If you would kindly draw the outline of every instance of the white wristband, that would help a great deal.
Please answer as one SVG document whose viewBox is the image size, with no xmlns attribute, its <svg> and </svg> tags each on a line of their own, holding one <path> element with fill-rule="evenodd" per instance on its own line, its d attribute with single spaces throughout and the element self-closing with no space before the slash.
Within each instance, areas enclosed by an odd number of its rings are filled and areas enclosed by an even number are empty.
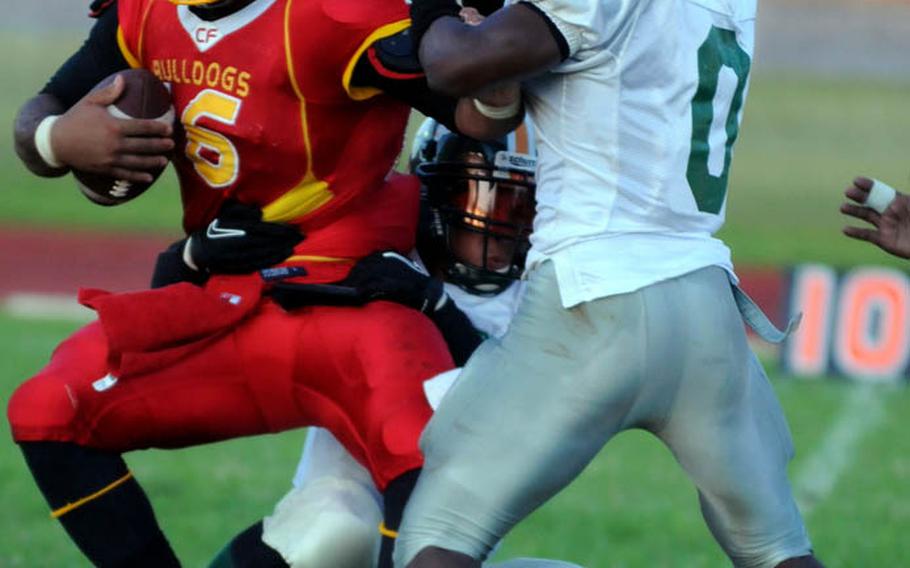
<svg viewBox="0 0 910 568">
<path fill-rule="evenodd" d="M 476 98 L 472 99 L 475 107 L 480 114 L 490 119 L 497 120 L 502 120 L 512 118 L 518 115 L 521 109 L 521 97 L 509 104 L 504 106 L 496 106 L 488 105 L 480 101 Z"/>
<path fill-rule="evenodd" d="M 873 180 L 873 185 L 867 198 L 864 205 L 876 211 L 880 214 L 884 212 L 895 198 L 897 192 L 890 186 L 878 180 Z"/>
<path fill-rule="evenodd" d="M 39 124 L 35 132 L 34 139 L 34 144 L 39 155 L 46 164 L 52 168 L 61 168 L 65 165 L 59 161 L 54 152 L 51 142 L 51 132 L 54 124 L 58 119 L 59 115 L 51 115 L 44 118 Z"/>
</svg>

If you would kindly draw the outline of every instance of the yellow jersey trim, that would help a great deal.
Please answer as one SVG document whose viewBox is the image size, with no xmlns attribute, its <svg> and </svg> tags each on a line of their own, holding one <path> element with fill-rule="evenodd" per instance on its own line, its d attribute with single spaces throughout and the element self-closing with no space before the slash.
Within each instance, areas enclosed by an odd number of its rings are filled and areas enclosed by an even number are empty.
<svg viewBox="0 0 910 568">
<path fill-rule="evenodd" d="M 306 100 L 300 88 L 296 75 L 291 44 L 290 16 L 293 0 L 288 0 L 285 8 L 284 25 L 285 54 L 287 69 L 292 87 L 300 102 L 300 118 L 307 163 L 307 169 L 303 177 L 295 186 L 263 208 L 263 220 L 271 222 L 289 222 L 304 216 L 328 203 L 335 195 L 328 189 L 328 183 L 317 179 L 313 172 L 312 152 L 308 129 Z"/>
<path fill-rule="evenodd" d="M 133 473 L 128 471 L 125 475 L 99 490 L 72 503 L 70 503 L 51 512 L 50 515 L 52 518 L 56 519 L 77 508 L 106 494 L 124 483 L 133 477 Z"/>
<path fill-rule="evenodd" d="M 355 260 L 348 258 L 335 257 L 312 255 L 293 255 L 283 262 L 304 262 L 327 263 L 345 263 L 354 264 Z"/>
<path fill-rule="evenodd" d="M 335 195 L 328 189 L 328 183 L 317 179 L 308 171 L 306 176 L 295 186 L 263 208 L 263 220 L 269 222 L 287 223 L 297 220 L 318 209 L 333 199 Z"/>
<path fill-rule="evenodd" d="M 374 43 L 379 40 L 396 34 L 411 26 L 411 19 L 404 19 L 399 21 L 384 25 L 372 32 L 364 41 L 356 51 L 346 66 L 342 79 L 342 84 L 349 97 L 353 100 L 359 101 L 368 99 L 381 93 L 382 91 L 373 87 L 354 87 L 350 84 L 355 66 L 364 52 Z"/>
<path fill-rule="evenodd" d="M 141 19 L 139 35 L 137 47 L 138 49 L 138 57 L 137 59 L 141 67 L 141 63 L 143 59 L 144 51 L 144 36 L 148 18 L 155 0 L 148 0 L 146 7 Z"/>
<path fill-rule="evenodd" d="M 118 25 L 117 36 L 117 43 L 123 57 L 131 68 L 141 68 L 142 65 L 138 58 L 132 53 L 128 46 L 122 29 Z"/>
</svg>

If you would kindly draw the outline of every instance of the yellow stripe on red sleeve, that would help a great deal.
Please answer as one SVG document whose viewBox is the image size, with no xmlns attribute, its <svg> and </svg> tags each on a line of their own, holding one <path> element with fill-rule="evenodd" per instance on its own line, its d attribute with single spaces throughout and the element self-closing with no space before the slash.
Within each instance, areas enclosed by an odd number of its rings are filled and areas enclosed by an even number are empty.
<svg viewBox="0 0 910 568">
<path fill-rule="evenodd" d="M 350 85 L 354 69 L 357 63 L 370 46 L 381 39 L 394 35 L 410 27 L 410 19 L 404 19 L 399 21 L 384 25 L 375 30 L 363 41 L 347 64 L 342 79 L 342 84 L 349 97 L 354 100 L 366 100 L 381 93 L 381 91 L 373 87 L 359 87 Z"/>
<path fill-rule="evenodd" d="M 133 54 L 128 45 L 122 28 L 118 26 L 117 37 L 117 44 L 124 58 L 131 68 L 141 68 L 142 65 L 138 58 Z"/>
<path fill-rule="evenodd" d="M 143 68 L 144 35 L 151 11 L 156 2 L 155 0 L 119 0 L 112 8 L 116 7 L 118 19 L 117 43 L 123 57 L 132 68 Z"/>
</svg>

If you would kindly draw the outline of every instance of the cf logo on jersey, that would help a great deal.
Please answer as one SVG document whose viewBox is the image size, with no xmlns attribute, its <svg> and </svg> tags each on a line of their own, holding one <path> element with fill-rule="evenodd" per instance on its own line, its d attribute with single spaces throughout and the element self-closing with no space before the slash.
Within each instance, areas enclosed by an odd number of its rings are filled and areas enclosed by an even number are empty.
<svg viewBox="0 0 910 568">
<path fill-rule="evenodd" d="M 196 28 L 195 33 L 195 39 L 197 43 L 206 44 L 216 39 L 219 34 L 218 29 L 214 27 L 201 26 Z"/>
</svg>

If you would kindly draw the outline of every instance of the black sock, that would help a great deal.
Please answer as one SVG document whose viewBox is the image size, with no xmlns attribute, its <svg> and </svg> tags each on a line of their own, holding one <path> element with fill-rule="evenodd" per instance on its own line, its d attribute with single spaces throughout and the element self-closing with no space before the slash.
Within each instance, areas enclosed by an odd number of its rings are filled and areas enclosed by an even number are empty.
<svg viewBox="0 0 910 568">
<path fill-rule="evenodd" d="M 260 520 L 235 536 L 216 557 L 209 566 L 209 568 L 287 568 L 288 564 L 284 560 L 279 553 L 266 544 L 262 539 L 263 531 L 262 521 Z"/>
<path fill-rule="evenodd" d="M 391 481 L 383 494 L 384 506 L 384 524 L 386 529 L 397 532 L 400 526 L 404 508 L 416 484 L 421 469 L 414 469 L 405 473 Z M 392 568 L 392 555 L 395 541 L 394 537 L 383 535 L 382 537 L 378 568 Z"/>
<path fill-rule="evenodd" d="M 136 480 L 131 477 L 125 463 L 119 454 L 103 452 L 64 442 L 22 442 L 20 446 L 33 476 L 53 511 L 62 512 L 58 519 L 77 546 L 94 565 L 104 568 L 163 568 L 180 567 L 179 562 L 157 523 L 150 503 Z M 106 492 L 66 512 L 60 509 L 105 489 L 110 488 Z"/>
</svg>

